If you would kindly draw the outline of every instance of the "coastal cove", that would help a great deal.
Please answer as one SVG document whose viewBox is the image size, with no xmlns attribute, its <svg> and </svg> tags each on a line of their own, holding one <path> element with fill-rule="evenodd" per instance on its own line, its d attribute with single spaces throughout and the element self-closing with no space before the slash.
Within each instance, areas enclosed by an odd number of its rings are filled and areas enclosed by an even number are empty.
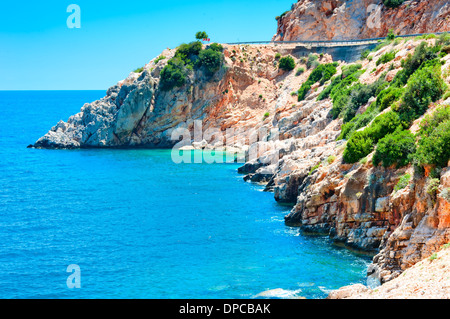
<svg viewBox="0 0 450 319">
<path fill-rule="evenodd" d="M 26 149 L 27 145 L 61 119 L 65 120 L 85 103 L 104 97 L 105 91 L 2 91 L 0 95 L 1 107 L 4 113 L 0 120 L 1 157 L 0 196 L 1 231 L 0 238 L 0 294 L 2 298 L 280 298 L 325 298 L 329 291 L 351 284 L 365 283 L 367 267 L 371 259 L 333 245 L 327 236 L 305 236 L 297 228 L 286 226 L 283 219 L 291 208 L 277 204 L 272 193 L 263 192 L 264 186 L 245 182 L 237 170 L 242 164 L 236 163 L 210 164 L 176 164 L 171 161 L 170 150 L 150 149 L 96 149 L 62 150 Z M 66 267 L 75 263 L 81 268 L 81 289 L 68 289 Z"/>
</svg>

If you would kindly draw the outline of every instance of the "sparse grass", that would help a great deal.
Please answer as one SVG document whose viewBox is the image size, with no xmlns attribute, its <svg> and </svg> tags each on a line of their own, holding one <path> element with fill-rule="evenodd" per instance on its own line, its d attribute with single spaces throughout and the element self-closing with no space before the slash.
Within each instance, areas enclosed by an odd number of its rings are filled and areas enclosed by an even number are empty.
<svg viewBox="0 0 450 319">
<path fill-rule="evenodd" d="M 304 73 L 305 71 L 306 70 L 302 67 L 298 68 L 295 75 L 298 76 Z"/>
<path fill-rule="evenodd" d="M 432 261 L 437 259 L 438 258 L 437 253 L 433 253 L 429 258 L 429 261 Z"/>
<path fill-rule="evenodd" d="M 429 195 L 435 195 L 438 190 L 440 184 L 440 180 L 437 178 L 432 178 L 427 181 L 427 183 L 426 190 Z"/>
</svg>

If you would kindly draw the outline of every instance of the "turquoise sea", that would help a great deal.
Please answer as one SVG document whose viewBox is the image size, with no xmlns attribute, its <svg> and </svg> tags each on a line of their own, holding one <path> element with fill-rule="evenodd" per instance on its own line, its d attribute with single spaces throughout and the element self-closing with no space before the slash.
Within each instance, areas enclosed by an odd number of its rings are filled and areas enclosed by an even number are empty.
<svg viewBox="0 0 450 319">
<path fill-rule="evenodd" d="M 0 91 L 0 158 L 0 298 L 252 298 L 265 291 L 272 290 L 264 297 L 285 298 L 300 296 L 308 298 L 324 298 L 329 290 L 353 283 L 365 283 L 365 272 L 370 259 L 332 245 L 326 237 L 302 235 L 298 229 L 284 226 L 283 218 L 290 208 L 276 204 L 272 193 L 263 192 L 261 186 L 244 182 L 236 170 L 241 164 L 173 164 L 169 150 L 42 150 L 25 148 L 44 134 L 62 118 L 65 122 L 69 116 L 78 112 L 82 105 L 104 96 L 105 91 Z M 81 288 L 69 289 L 67 285 L 67 267 L 72 264 L 79 265 Z"/>
</svg>

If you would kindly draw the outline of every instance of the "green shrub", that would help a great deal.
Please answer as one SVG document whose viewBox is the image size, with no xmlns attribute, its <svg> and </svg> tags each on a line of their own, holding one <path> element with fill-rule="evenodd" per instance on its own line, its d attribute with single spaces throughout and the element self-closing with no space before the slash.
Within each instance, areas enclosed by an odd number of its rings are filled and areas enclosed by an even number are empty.
<svg viewBox="0 0 450 319">
<path fill-rule="evenodd" d="M 439 37 L 436 43 L 438 45 L 444 46 L 449 45 L 450 45 L 450 33 L 446 32 L 443 32 Z"/>
<path fill-rule="evenodd" d="M 277 60 L 281 58 L 281 54 L 280 53 L 276 53 L 275 55 L 275 59 Z"/>
<path fill-rule="evenodd" d="M 345 123 L 353 119 L 357 111 L 360 107 L 368 102 L 370 98 L 377 95 L 380 88 L 386 84 L 385 80 L 381 76 L 378 80 L 370 84 L 362 84 L 358 83 L 351 88 L 351 90 L 346 91 L 342 92 L 344 98 L 338 101 L 333 100 L 333 108 L 335 113 L 337 113 L 336 108 L 341 110 L 339 115 L 341 115 Z M 347 98 L 344 96 L 347 95 Z"/>
<path fill-rule="evenodd" d="M 372 152 L 374 147 L 373 145 L 373 141 L 369 135 L 368 135 L 366 130 L 362 131 L 356 131 L 348 141 L 346 147 L 343 154 L 343 158 L 346 163 L 354 163 L 365 157 Z"/>
<path fill-rule="evenodd" d="M 182 60 L 185 64 L 189 64 L 193 65 L 196 61 L 200 52 L 201 50 L 202 52 L 202 44 L 200 41 L 196 41 L 188 44 L 184 43 L 182 44 L 178 47 L 176 52 L 174 58 L 178 58 Z"/>
<path fill-rule="evenodd" d="M 289 71 L 294 69 L 295 67 L 295 63 L 294 59 L 290 56 L 285 56 L 287 57 L 282 57 L 279 62 L 279 68 L 283 69 L 281 70 Z"/>
<path fill-rule="evenodd" d="M 186 82 L 188 71 L 183 60 L 178 57 L 174 57 L 168 61 L 168 63 L 162 70 L 160 74 L 160 85 L 163 90 L 169 90 L 175 87 L 179 87 L 183 86 Z"/>
<path fill-rule="evenodd" d="M 199 67 L 201 66 L 205 68 L 209 74 L 213 74 L 219 70 L 222 64 L 223 60 L 223 54 L 219 51 L 213 50 L 215 49 L 207 48 L 209 49 L 202 50 L 199 54 L 199 59 L 197 63 L 198 68 Z"/>
<path fill-rule="evenodd" d="M 342 74 L 331 79 L 331 83 L 318 95 L 318 100 L 322 100 L 331 96 L 332 99 L 339 99 L 343 95 L 344 91 L 348 89 L 350 85 L 351 86 L 353 82 L 357 81 L 359 77 L 363 72 L 363 70 L 360 70 L 362 66 L 361 64 L 354 64 L 347 66 L 342 67 Z M 334 116 L 336 117 L 340 114 L 340 110 L 339 113 Z"/>
<path fill-rule="evenodd" d="M 398 182 L 394 188 L 395 193 L 396 192 L 400 190 L 405 188 L 408 184 L 411 178 L 411 175 L 407 173 L 400 177 L 400 178 Z"/>
<path fill-rule="evenodd" d="M 306 70 L 302 67 L 298 68 L 295 75 L 298 76 L 304 73 L 305 71 Z"/>
<path fill-rule="evenodd" d="M 371 51 L 367 49 L 361 53 L 361 59 L 363 60 L 367 58 L 371 52 Z"/>
<path fill-rule="evenodd" d="M 304 82 L 298 91 L 298 101 L 302 101 L 313 84 L 320 81 L 320 84 L 324 84 L 326 81 L 330 80 L 333 75 L 337 72 L 336 68 L 336 64 L 332 63 L 326 64 L 321 64 L 311 72 L 306 82 Z"/>
<path fill-rule="evenodd" d="M 366 126 L 367 125 L 375 118 L 378 113 L 376 110 L 371 111 L 367 110 L 367 111 L 361 114 L 359 114 L 350 121 L 346 123 L 344 123 L 341 129 L 341 133 L 338 139 L 349 139 L 354 132 L 361 128 Z"/>
<path fill-rule="evenodd" d="M 208 48 L 215 51 L 219 52 L 223 52 L 224 49 L 222 45 L 217 43 L 213 43 L 209 45 Z"/>
<path fill-rule="evenodd" d="M 375 143 L 376 143 L 385 136 L 394 132 L 400 127 L 402 128 L 406 128 L 401 121 L 399 116 L 396 112 L 390 111 L 376 117 L 370 126 L 366 129 L 369 135 Z"/>
<path fill-rule="evenodd" d="M 379 165 L 380 163 L 385 167 L 389 167 L 395 164 L 399 168 L 406 165 L 410 162 L 410 158 L 411 154 L 414 154 L 416 149 L 415 144 L 415 138 L 413 134 L 408 130 L 396 130 L 395 132 L 387 135 L 378 142 L 377 146 L 376 151 L 373 157 L 373 162 L 375 166 Z"/>
<path fill-rule="evenodd" d="M 132 72 L 136 73 L 140 73 L 143 72 L 144 68 L 145 67 L 141 67 L 136 69 Z"/>
<path fill-rule="evenodd" d="M 306 64 L 307 68 L 309 69 L 313 69 L 318 66 L 318 58 L 317 56 L 313 54 L 309 54 L 308 57 Z"/>
<path fill-rule="evenodd" d="M 377 107 L 382 111 L 387 108 L 391 106 L 394 102 L 399 101 L 402 96 L 404 92 L 404 88 L 394 87 L 396 86 L 391 86 L 383 90 L 378 94 L 376 102 Z"/>
<path fill-rule="evenodd" d="M 405 84 L 406 85 L 411 75 L 418 70 L 419 70 L 424 62 L 437 58 L 436 48 L 429 47 L 427 42 L 422 42 L 415 50 L 413 55 L 409 55 L 406 59 L 402 60 L 402 65 L 403 69 L 399 71 L 392 82 L 392 84 L 402 88 Z"/>
<path fill-rule="evenodd" d="M 443 94 L 446 91 L 447 87 L 441 76 L 441 72 L 440 67 L 434 66 L 436 67 L 424 67 L 415 72 L 408 81 L 404 94 L 397 110 L 403 120 L 410 122 L 416 119 L 425 113 L 430 103 L 438 100 Z"/>
<path fill-rule="evenodd" d="M 384 53 L 377 61 L 376 64 L 378 67 L 380 64 L 384 64 L 389 62 L 391 61 L 395 58 L 396 52 L 394 51 Z"/>
<path fill-rule="evenodd" d="M 344 161 L 348 163 L 354 163 L 372 152 L 376 143 L 385 136 L 394 132 L 398 129 L 402 129 L 403 127 L 399 117 L 397 113 L 390 111 L 379 116 L 374 119 L 370 126 L 361 131 L 357 131 L 352 134 L 347 143 L 346 148 L 344 151 Z"/>
<path fill-rule="evenodd" d="M 421 123 L 421 127 L 418 133 L 419 139 L 416 158 L 419 165 L 423 165 L 427 164 L 431 165 L 435 165 L 439 167 L 445 167 L 450 159 L 450 106 L 440 107 L 432 116 L 426 116 Z"/>
</svg>

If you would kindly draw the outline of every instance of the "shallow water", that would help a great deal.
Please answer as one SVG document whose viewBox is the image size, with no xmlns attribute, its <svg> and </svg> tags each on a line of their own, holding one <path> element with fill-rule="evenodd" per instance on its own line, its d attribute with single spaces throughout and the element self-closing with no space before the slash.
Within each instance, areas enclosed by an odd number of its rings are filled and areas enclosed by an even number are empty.
<svg viewBox="0 0 450 319">
<path fill-rule="evenodd" d="M 65 120 L 78 111 L 83 104 L 102 97 L 104 91 L 25 91 L 21 92 L 0 92 L 1 117 L 0 122 L 0 173 L 0 298 L 290 298 L 295 297 L 324 298 L 329 290 L 353 283 L 365 282 L 365 272 L 370 259 L 331 245 L 326 237 L 310 237 L 301 235 L 298 229 L 285 226 L 282 219 L 290 208 L 276 204 L 271 193 L 263 192 L 261 186 L 246 183 L 237 172 L 238 164 L 173 164 L 168 150 L 47 150 L 26 149 L 27 145 L 34 142 L 61 119 Z M 78 264 L 81 270 L 81 289 L 68 289 L 66 281 L 69 274 L 66 270 L 69 264 Z"/>
</svg>

